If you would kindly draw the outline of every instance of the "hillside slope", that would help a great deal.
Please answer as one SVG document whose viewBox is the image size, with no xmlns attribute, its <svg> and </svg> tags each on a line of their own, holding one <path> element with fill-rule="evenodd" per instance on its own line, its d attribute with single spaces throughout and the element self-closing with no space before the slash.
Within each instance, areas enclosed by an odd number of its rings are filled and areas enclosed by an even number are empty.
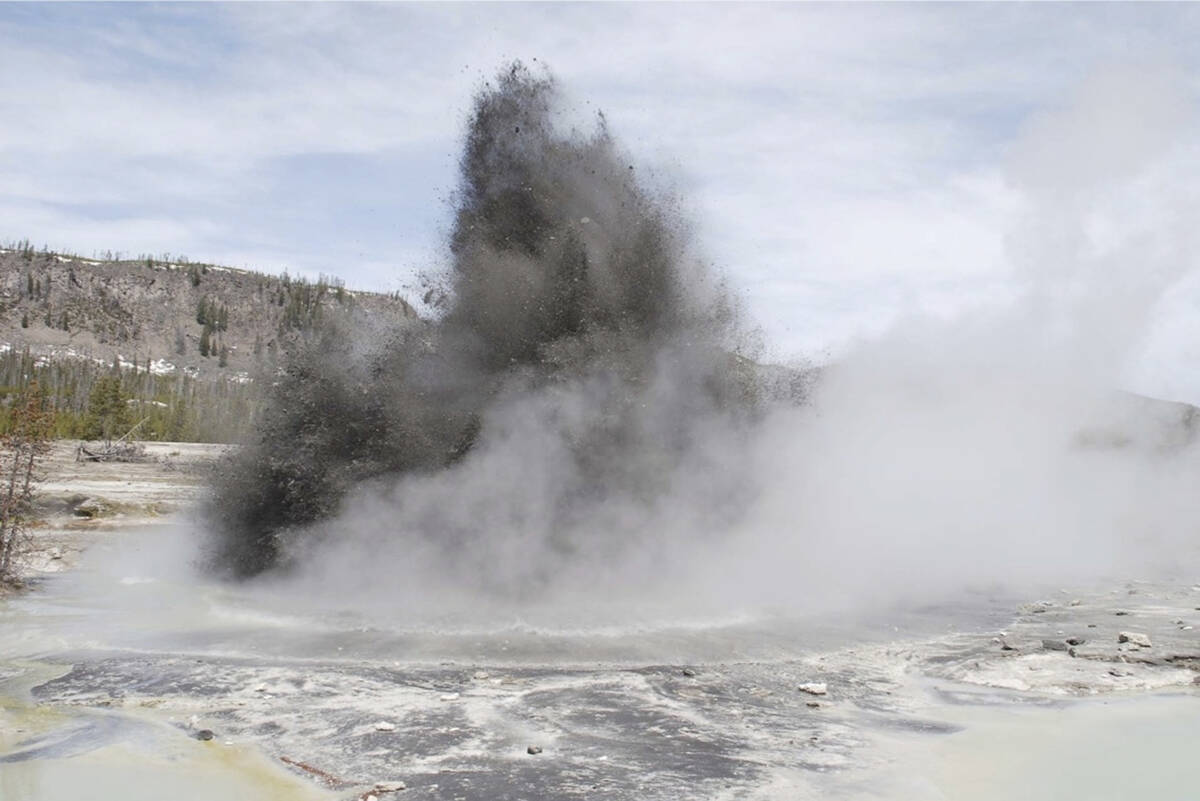
<svg viewBox="0 0 1200 801">
<path fill-rule="evenodd" d="M 311 281 L 218 266 L 152 260 L 94 260 L 19 247 L 0 250 L 0 344 L 38 356 L 77 356 L 110 362 L 115 359 L 144 367 L 149 360 L 155 373 L 185 372 L 202 376 L 249 374 L 276 355 L 289 336 L 305 329 L 335 308 L 354 308 L 371 316 L 416 318 L 412 308 L 397 296 L 347 291 L 337 281 Z"/>
</svg>

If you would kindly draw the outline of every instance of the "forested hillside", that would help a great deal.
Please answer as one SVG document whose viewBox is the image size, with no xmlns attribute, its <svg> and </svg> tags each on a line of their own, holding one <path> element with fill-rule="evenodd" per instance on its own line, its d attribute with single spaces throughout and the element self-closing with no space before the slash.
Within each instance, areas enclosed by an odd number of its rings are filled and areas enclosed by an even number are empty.
<svg viewBox="0 0 1200 801">
<path fill-rule="evenodd" d="M 289 344 L 338 316 L 362 319 L 417 319 L 411 307 L 397 295 L 351 292 L 337 279 L 306 280 L 163 257 L 85 259 L 16 243 L 0 250 L 0 433 L 6 431 L 11 403 L 34 380 L 56 409 L 55 434 L 64 437 L 99 438 L 108 424 L 130 427 L 140 422 L 140 437 L 189 441 L 233 441 L 252 426 L 259 389 L 278 367 Z"/>
</svg>

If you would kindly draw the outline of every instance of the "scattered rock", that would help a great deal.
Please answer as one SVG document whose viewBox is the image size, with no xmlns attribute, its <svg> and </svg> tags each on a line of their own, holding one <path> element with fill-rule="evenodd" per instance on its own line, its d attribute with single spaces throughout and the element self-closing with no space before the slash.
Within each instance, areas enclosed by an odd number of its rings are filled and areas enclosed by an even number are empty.
<svg viewBox="0 0 1200 801">
<path fill-rule="evenodd" d="M 473 673 L 473 678 L 476 680 L 486 680 L 490 678 L 490 674 L 486 671 L 480 670 Z"/>
<path fill-rule="evenodd" d="M 63 557 L 63 553 L 61 549 L 57 546 L 50 548 L 48 555 L 49 560 L 61 560 Z"/>
<path fill-rule="evenodd" d="M 1193 630 L 1193 626 L 1189 625 L 1184 625 L 1179 628 L 1183 631 L 1189 631 Z"/>
<path fill-rule="evenodd" d="M 694 677 L 697 675 L 697 671 L 695 669 L 688 667 L 684 667 L 681 672 L 683 676 L 688 677 Z"/>
<path fill-rule="evenodd" d="M 1150 638 L 1145 634 L 1134 632 L 1120 632 L 1118 635 L 1118 643 L 1128 643 L 1139 647 L 1146 648 L 1153 647 Z"/>
<path fill-rule="evenodd" d="M 1087 624 L 1088 629 L 1089 628 L 1096 628 L 1097 626 L 1098 625 L 1094 623 L 1091 623 Z"/>
<path fill-rule="evenodd" d="M 447 693 L 440 696 L 440 701 L 454 701 L 460 699 L 460 694 L 456 692 Z"/>
<path fill-rule="evenodd" d="M 1193 682 L 1192 683 L 1196 685 L 1200 685 L 1200 675 L 1198 675 L 1193 678 Z"/>
<path fill-rule="evenodd" d="M 98 500 L 94 498 L 88 498 L 78 503 L 73 510 L 73 514 L 78 517 L 87 518 L 92 518 L 100 516 L 105 510 L 106 507 Z"/>
<path fill-rule="evenodd" d="M 380 721 L 375 724 L 375 730 L 381 732 L 391 732 L 395 731 L 396 727 L 393 723 L 386 721 Z"/>
<path fill-rule="evenodd" d="M 1065 651 L 1069 650 L 1067 645 L 1064 641 L 1049 639 L 1042 639 L 1042 648 L 1046 650 Z"/>
<path fill-rule="evenodd" d="M 1118 610 L 1114 612 L 1115 617 L 1116 616 L 1126 616 L 1130 614 L 1128 611 L 1124 610 Z"/>
<path fill-rule="evenodd" d="M 806 701 L 806 706 L 810 708 L 818 708 L 822 705 L 816 701 Z"/>
<path fill-rule="evenodd" d="M 1000 651 L 1017 651 L 1018 649 L 1008 643 L 1006 639 L 1002 638 L 998 638 L 995 640 L 1000 646 Z"/>
<path fill-rule="evenodd" d="M 1070 646 L 1078 646 L 1082 645 L 1086 643 L 1086 639 L 1081 637 L 1073 636 L 1065 639 L 1065 643 Z"/>
<path fill-rule="evenodd" d="M 398 792 L 408 789 L 406 785 L 403 781 L 391 781 L 389 782 L 377 782 L 374 787 L 375 792 L 385 793 Z"/>
<path fill-rule="evenodd" d="M 541 754 L 543 749 L 539 746 L 533 745 L 527 746 L 527 754 L 532 755 L 536 755 Z"/>
<path fill-rule="evenodd" d="M 1131 671 L 1119 668 L 1111 668 L 1107 671 L 1109 675 L 1116 677 L 1128 677 L 1134 675 Z"/>
<path fill-rule="evenodd" d="M 1072 607 L 1079 607 L 1083 602 L 1079 599 L 1072 599 L 1068 605 Z"/>
<path fill-rule="evenodd" d="M 214 732 L 208 729 L 201 729 L 193 735 L 194 738 L 201 741 L 209 741 L 215 738 Z"/>
<path fill-rule="evenodd" d="M 811 682 L 799 685 L 797 690 L 812 695 L 823 696 L 827 694 L 827 683 Z"/>
</svg>

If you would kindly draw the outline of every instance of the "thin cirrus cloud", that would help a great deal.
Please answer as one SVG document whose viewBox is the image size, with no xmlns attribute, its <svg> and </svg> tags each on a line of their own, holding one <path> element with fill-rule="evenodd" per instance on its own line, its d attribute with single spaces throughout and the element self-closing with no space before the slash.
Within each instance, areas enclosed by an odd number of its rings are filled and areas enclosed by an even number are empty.
<svg viewBox="0 0 1200 801">
<path fill-rule="evenodd" d="M 1190 7 L 975 5 L 426 5 L 16 5 L 0 6 L 0 189 L 5 235 L 78 251 L 168 252 L 250 266 L 342 275 L 352 286 L 396 290 L 439 261 L 456 174 L 457 144 L 475 87 L 512 58 L 549 65 L 568 93 L 571 119 L 584 125 L 601 107 L 640 169 L 684 194 L 703 251 L 724 270 L 765 330 L 769 354 L 785 359 L 833 350 L 906 311 L 967 309 L 1009 297 L 1012 246 L 1031 189 L 1018 144 L 1039 116 L 1065 104 L 1097 71 L 1150 62 L 1173 65 L 1186 85 L 1200 16 Z"/>
</svg>

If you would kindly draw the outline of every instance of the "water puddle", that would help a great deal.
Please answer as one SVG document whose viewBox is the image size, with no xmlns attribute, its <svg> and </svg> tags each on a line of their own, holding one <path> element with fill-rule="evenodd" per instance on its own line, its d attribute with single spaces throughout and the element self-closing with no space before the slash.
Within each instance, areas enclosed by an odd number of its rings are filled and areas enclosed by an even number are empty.
<svg viewBox="0 0 1200 801">
<path fill-rule="evenodd" d="M 962 731 L 922 741 L 917 761 L 924 764 L 924 793 L 919 796 L 934 801 L 1061 801 L 1072 799 L 1091 801 L 1127 801 L 1138 797 L 1160 801 L 1195 801 L 1200 791 L 1200 763 L 1194 757 L 1200 738 L 1200 693 L 1174 693 L 1089 700 L 1058 705 L 1000 704 L 955 706 L 938 710 L 942 718 L 963 727 Z"/>
<path fill-rule="evenodd" d="M 185 732 L 159 722 L 125 714 L 24 705 L 7 698 L 0 713 L 4 729 L 0 741 L 0 797 L 7 801 L 76 801 L 81 798 L 159 801 L 166 798 L 182 801 L 326 801 L 334 796 L 274 765 L 255 749 L 213 740 L 204 742 L 189 738 Z"/>
</svg>

